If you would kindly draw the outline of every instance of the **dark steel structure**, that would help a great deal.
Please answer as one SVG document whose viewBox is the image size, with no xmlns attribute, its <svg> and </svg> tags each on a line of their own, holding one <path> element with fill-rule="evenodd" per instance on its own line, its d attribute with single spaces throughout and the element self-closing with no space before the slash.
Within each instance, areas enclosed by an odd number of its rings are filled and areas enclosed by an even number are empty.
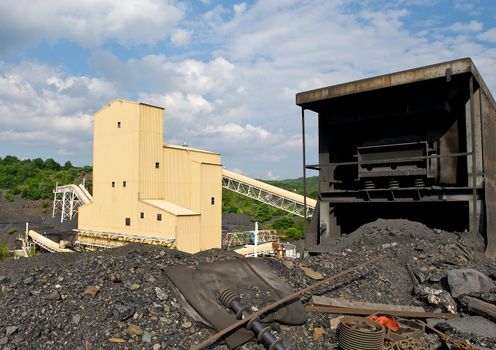
<svg viewBox="0 0 496 350">
<path fill-rule="evenodd" d="M 466 58 L 456 60 L 296 94 L 296 104 L 302 107 L 302 121 L 304 129 L 305 110 L 318 112 L 319 164 L 304 164 L 304 178 L 308 168 L 319 170 L 319 203 L 306 236 L 306 245 L 322 244 L 329 238 L 352 231 L 361 225 L 379 218 L 405 218 L 419 221 L 438 228 L 461 231 L 466 230 L 482 233 L 486 240 L 486 255 L 496 258 L 496 103 L 471 59 Z"/>
</svg>

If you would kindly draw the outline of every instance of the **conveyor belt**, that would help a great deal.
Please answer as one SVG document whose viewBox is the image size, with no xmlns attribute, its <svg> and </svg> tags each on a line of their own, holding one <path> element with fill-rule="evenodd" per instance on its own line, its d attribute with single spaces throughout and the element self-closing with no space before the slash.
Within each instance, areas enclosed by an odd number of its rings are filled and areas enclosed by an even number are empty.
<svg viewBox="0 0 496 350">
<path fill-rule="evenodd" d="M 305 217 L 304 204 L 304 196 L 280 188 L 227 170 L 223 168 L 222 175 L 222 186 L 227 189 L 267 204 L 301 217 Z M 317 204 L 316 200 L 307 197 L 306 201 L 307 207 L 307 217 L 311 217 Z"/>
<path fill-rule="evenodd" d="M 74 252 L 70 249 L 62 248 L 60 248 L 59 244 L 36 232 L 37 231 L 29 230 L 28 233 L 29 237 L 33 240 L 34 243 L 46 250 L 50 252 Z"/>
</svg>

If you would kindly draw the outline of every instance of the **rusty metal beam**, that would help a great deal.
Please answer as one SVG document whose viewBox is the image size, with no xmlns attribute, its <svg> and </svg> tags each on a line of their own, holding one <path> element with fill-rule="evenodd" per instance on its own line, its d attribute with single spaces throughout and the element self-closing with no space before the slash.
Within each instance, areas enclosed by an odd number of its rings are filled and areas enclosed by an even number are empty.
<svg viewBox="0 0 496 350">
<path fill-rule="evenodd" d="M 448 71 L 451 78 L 454 75 L 472 72 L 474 66 L 470 57 L 432 65 L 393 73 L 356 81 L 299 93 L 296 96 L 296 104 L 300 106 L 310 103 L 347 95 L 412 83 L 432 79 L 445 77 Z"/>
<path fill-rule="evenodd" d="M 345 314 L 354 315 L 370 315 L 376 313 L 385 313 L 400 317 L 423 318 L 456 318 L 460 315 L 456 313 L 424 312 L 416 311 L 406 311 L 383 309 L 373 309 L 351 308 L 344 307 L 326 306 L 309 305 L 305 307 L 305 312 L 320 313 Z"/>
</svg>

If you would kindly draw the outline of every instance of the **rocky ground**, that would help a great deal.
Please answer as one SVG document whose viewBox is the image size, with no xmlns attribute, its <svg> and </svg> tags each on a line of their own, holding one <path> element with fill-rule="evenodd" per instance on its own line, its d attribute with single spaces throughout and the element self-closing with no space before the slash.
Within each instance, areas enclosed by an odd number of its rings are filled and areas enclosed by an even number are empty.
<svg viewBox="0 0 496 350">
<path fill-rule="evenodd" d="M 148 246 L 130 245 L 122 248 L 92 253 L 44 254 L 28 259 L 0 262 L 0 302 L 2 313 L 0 320 L 0 349 L 143 349 L 184 349 L 207 338 L 215 332 L 192 319 L 177 300 L 163 272 L 168 265 L 196 265 L 222 260 L 242 258 L 232 252 L 214 250 L 192 255 Z M 379 262 L 362 271 L 350 274 L 327 286 L 315 289 L 313 294 L 357 301 L 424 306 L 428 310 L 446 311 L 448 305 L 442 301 L 436 304 L 420 292 L 427 287 L 455 294 L 448 282 L 448 272 L 471 268 L 487 276 L 488 282 L 477 291 L 465 290 L 464 294 L 470 294 L 495 304 L 496 294 L 491 288 L 496 271 L 495 262 L 485 258 L 478 238 L 465 233 L 459 234 L 430 229 L 420 224 L 402 220 L 380 220 L 363 226 L 355 232 L 326 247 L 324 253 L 307 257 L 302 261 L 281 261 L 274 258 L 261 258 L 296 291 L 315 282 L 316 277 L 300 268 L 299 263 L 327 277 L 370 258 L 381 257 Z M 306 324 L 299 326 L 273 325 L 275 333 L 289 345 L 299 349 L 332 349 L 337 347 L 337 337 L 330 323 L 337 315 L 309 312 Z M 496 348 L 496 332 L 491 333 L 492 323 L 485 318 L 489 332 L 480 334 L 478 326 L 471 330 L 442 322 L 438 327 L 455 338 L 470 342 L 481 348 Z M 422 338 L 427 349 L 437 349 L 440 344 L 439 337 L 431 334 Z M 451 298 L 459 312 L 466 313 L 461 300 L 463 295 Z M 243 346 L 244 349 L 264 349 L 253 340 Z M 221 342 L 217 342 L 211 349 L 227 349 Z M 414 279 L 409 274 L 406 266 L 410 266 Z M 308 302 L 309 294 L 303 301 Z"/>
<path fill-rule="evenodd" d="M 60 212 L 57 217 L 52 218 L 52 201 L 48 200 L 38 200 L 34 201 L 21 198 L 17 198 L 14 202 L 8 202 L 4 201 L 2 192 L 0 190 L 0 243 L 5 244 L 11 249 L 18 247 L 16 240 L 17 234 L 25 231 L 26 222 L 29 222 L 29 227 L 37 232 L 44 233 L 50 238 L 56 241 L 70 238 L 72 234 L 72 229 L 76 228 L 77 222 L 76 220 L 60 222 Z"/>
</svg>

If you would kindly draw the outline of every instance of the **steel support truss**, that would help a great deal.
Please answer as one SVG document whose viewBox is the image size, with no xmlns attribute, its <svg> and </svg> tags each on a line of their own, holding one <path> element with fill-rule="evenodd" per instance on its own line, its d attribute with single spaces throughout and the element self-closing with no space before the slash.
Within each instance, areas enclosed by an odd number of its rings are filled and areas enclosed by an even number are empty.
<svg viewBox="0 0 496 350">
<path fill-rule="evenodd" d="M 222 186 L 229 190 L 251 198 L 300 217 L 305 217 L 304 203 L 301 203 L 263 189 L 229 177 L 223 174 L 222 181 Z M 311 217 L 315 208 L 307 206 L 307 213 L 306 217 Z"/>
<path fill-rule="evenodd" d="M 222 238 L 222 246 L 227 248 L 243 246 L 247 244 L 253 244 L 255 231 L 245 231 L 241 232 L 233 232 L 223 233 Z M 276 230 L 258 230 L 258 240 L 259 244 L 269 242 L 279 242 L 280 236 Z"/>
<path fill-rule="evenodd" d="M 77 212 L 77 208 L 84 203 L 83 201 L 71 187 L 65 186 L 56 186 L 53 192 L 54 194 L 52 217 L 54 217 L 59 210 L 61 213 L 61 222 L 64 222 L 64 220 L 72 220 L 76 216 Z"/>
</svg>

